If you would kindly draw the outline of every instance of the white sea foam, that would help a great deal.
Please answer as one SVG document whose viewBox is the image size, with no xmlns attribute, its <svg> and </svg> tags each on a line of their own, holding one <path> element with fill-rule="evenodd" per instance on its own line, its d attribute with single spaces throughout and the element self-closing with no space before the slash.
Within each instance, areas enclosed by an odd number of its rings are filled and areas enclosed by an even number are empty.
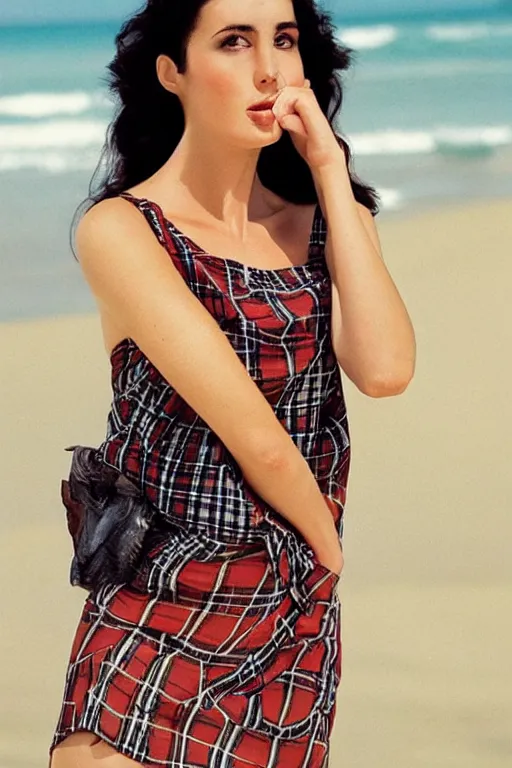
<svg viewBox="0 0 512 768">
<path fill-rule="evenodd" d="M 59 174 L 82 170 L 91 171 L 95 169 L 99 158 L 98 152 L 94 151 L 76 153 L 69 151 L 36 151 L 9 151 L 0 153 L 0 172 L 17 171 L 29 169 L 54 174 Z"/>
<path fill-rule="evenodd" d="M 364 155 L 386 155 L 431 154 L 440 151 L 448 154 L 451 150 L 455 153 L 465 149 L 469 152 L 512 144 L 512 126 L 497 126 L 447 127 L 441 126 L 428 131 L 414 130 L 387 129 L 382 131 L 355 133 L 348 137 L 349 142 L 355 154 Z"/>
<path fill-rule="evenodd" d="M 457 23 L 446 23 L 430 24 L 426 25 L 421 34 L 428 39 L 435 42 L 464 43 L 474 40 L 504 37 L 512 37 L 512 24 L 499 24 L 491 22 L 467 23 Z M 380 24 L 376 25 L 345 27 L 338 27 L 338 36 L 345 44 L 356 49 L 379 49 L 391 45 L 408 34 L 415 34 L 406 28 L 402 29 L 392 24 Z"/>
<path fill-rule="evenodd" d="M 469 58 L 449 59 L 441 57 L 439 59 L 424 62 L 408 60 L 400 63 L 382 62 L 375 64 L 368 64 L 357 73 L 358 81 L 384 81 L 409 80 L 417 78 L 423 80 L 427 79 L 452 78 L 462 76 L 476 76 L 480 77 L 498 75 L 512 75 L 512 61 L 487 61 L 480 58 Z"/>
<path fill-rule="evenodd" d="M 372 49 L 381 48 L 391 44 L 398 38 L 399 34 L 398 28 L 392 25 L 378 25 L 376 26 L 354 27 L 341 28 L 337 33 L 342 42 L 351 47 L 358 49 Z"/>
<path fill-rule="evenodd" d="M 430 25 L 426 31 L 427 37 L 439 41 L 458 42 L 484 38 L 489 36 L 489 29 L 487 24 L 459 25 L 445 24 L 443 25 Z"/>
<path fill-rule="evenodd" d="M 438 145 L 441 144 L 465 147 L 469 147 L 481 145 L 491 147 L 505 146 L 512 143 L 512 126 L 484 126 L 478 127 L 439 128 L 436 132 L 436 138 Z"/>
<path fill-rule="evenodd" d="M 75 91 L 62 93 L 42 92 L 28 92 L 15 95 L 0 97 L 0 114 L 12 117 L 35 118 L 43 118 L 58 115 L 79 115 L 98 107 L 110 106 L 110 102 L 104 94 L 100 92 Z"/>
<path fill-rule="evenodd" d="M 52 120 L 47 122 L 14 124 L 0 124 L 0 150 L 40 149 L 53 148 L 62 149 L 68 147 L 82 148 L 104 142 L 107 125 L 103 121 L 95 120 Z"/>
<path fill-rule="evenodd" d="M 381 131 L 356 133 L 348 137 L 355 154 L 364 155 L 414 154 L 421 153 L 429 153 L 435 151 L 435 143 L 433 135 L 426 131 L 408 131 L 397 129 L 390 129 Z"/>
<path fill-rule="evenodd" d="M 382 210 L 397 210 L 403 208 L 406 202 L 404 196 L 399 190 L 391 188 L 385 188 L 377 187 L 376 190 L 380 196 L 382 206 Z"/>
<path fill-rule="evenodd" d="M 500 25 L 495 23 L 478 23 L 456 24 L 446 23 L 444 24 L 435 24 L 426 26 L 426 36 L 433 40 L 443 42 L 467 42 L 473 40 L 490 38 L 491 37 L 508 37 L 512 36 L 512 25 L 508 24 L 504 25 Z"/>
</svg>

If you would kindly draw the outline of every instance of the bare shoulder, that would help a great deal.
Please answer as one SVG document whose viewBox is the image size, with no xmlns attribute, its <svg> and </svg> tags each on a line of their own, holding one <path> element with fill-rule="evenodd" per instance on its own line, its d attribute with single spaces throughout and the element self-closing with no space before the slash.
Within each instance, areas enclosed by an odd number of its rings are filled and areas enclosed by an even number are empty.
<svg viewBox="0 0 512 768">
<path fill-rule="evenodd" d="M 98 279 L 115 279 L 122 275 L 135 277 L 138 271 L 150 262 L 173 271 L 172 263 L 159 243 L 143 214 L 129 201 L 117 197 L 103 200 L 92 206 L 84 215 L 77 226 L 76 235 L 76 243 L 80 265 L 93 290 Z"/>
<path fill-rule="evenodd" d="M 88 209 L 79 222 L 76 232 L 76 238 L 79 249 L 81 244 L 86 246 L 86 251 L 88 244 L 104 238 L 108 241 L 114 236 L 127 237 L 127 227 L 131 235 L 133 228 L 144 233 L 145 228 L 140 226 L 141 216 L 131 203 L 119 197 L 103 199 Z"/>
<path fill-rule="evenodd" d="M 133 285 L 143 289 L 144 279 L 151 280 L 151 268 L 169 277 L 178 274 L 158 242 L 143 216 L 130 202 L 119 197 L 103 199 L 88 209 L 78 224 L 75 237 L 78 258 L 82 272 L 96 301 L 100 315 L 105 349 L 109 357 L 113 348 L 130 333 L 125 318 L 117 305 L 120 294 L 129 295 Z"/>
</svg>

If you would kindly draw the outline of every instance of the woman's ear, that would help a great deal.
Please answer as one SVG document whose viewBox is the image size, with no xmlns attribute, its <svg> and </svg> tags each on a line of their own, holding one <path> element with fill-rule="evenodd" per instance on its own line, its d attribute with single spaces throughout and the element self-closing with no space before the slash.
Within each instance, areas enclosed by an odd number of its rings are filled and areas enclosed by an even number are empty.
<svg viewBox="0 0 512 768">
<path fill-rule="evenodd" d="M 156 70 L 158 79 L 161 84 L 166 90 L 179 96 L 179 88 L 178 81 L 179 75 L 177 67 L 169 56 L 162 54 L 157 57 L 156 64 Z"/>
</svg>

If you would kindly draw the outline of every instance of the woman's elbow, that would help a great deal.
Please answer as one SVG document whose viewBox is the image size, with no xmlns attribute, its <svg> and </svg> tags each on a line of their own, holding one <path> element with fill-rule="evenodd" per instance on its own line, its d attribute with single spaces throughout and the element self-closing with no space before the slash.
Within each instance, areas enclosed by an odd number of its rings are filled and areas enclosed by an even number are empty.
<svg viewBox="0 0 512 768">
<path fill-rule="evenodd" d="M 414 371 L 408 371 L 400 375 L 378 376 L 361 384 L 358 388 L 366 395 L 373 398 L 380 398 L 397 396 L 404 393 L 408 387 L 414 376 Z"/>
</svg>

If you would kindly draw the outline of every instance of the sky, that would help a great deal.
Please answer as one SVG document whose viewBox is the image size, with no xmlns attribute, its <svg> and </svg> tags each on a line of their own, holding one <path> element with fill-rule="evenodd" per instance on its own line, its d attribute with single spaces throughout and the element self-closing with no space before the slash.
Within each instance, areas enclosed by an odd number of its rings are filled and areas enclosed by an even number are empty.
<svg viewBox="0 0 512 768">
<path fill-rule="evenodd" d="M 19 22 L 26 21 L 30 23 L 61 20 L 96 19 L 120 19 L 124 18 L 143 5 L 143 0 L 85 0 L 70 2 L 66 0 L 0 0 L 0 23 Z M 422 12 L 436 10 L 497 8 L 504 0 L 320 0 L 320 4 L 328 10 L 333 10 L 348 16 L 379 15 L 394 14 L 404 10 L 409 14 L 415 12 Z"/>
</svg>

